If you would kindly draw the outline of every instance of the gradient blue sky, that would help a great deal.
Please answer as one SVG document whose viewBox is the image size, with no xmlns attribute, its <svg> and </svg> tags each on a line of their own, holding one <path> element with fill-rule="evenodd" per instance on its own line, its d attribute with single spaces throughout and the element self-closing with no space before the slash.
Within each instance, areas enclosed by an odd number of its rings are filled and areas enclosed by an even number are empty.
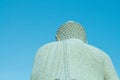
<svg viewBox="0 0 120 80">
<path fill-rule="evenodd" d="M 38 48 L 46 43 L 50 42 L 55 41 L 55 36 L 56 32 L 60 25 L 69 20 L 72 20 L 81 23 L 81 25 L 85 28 L 87 33 L 88 43 L 97 47 L 101 49 L 107 53 L 111 58 L 118 74 L 120 77 L 120 0 L 0 0 L 0 80 L 30 80 L 30 77 L 32 69 L 33 64 L 34 56 Z"/>
</svg>

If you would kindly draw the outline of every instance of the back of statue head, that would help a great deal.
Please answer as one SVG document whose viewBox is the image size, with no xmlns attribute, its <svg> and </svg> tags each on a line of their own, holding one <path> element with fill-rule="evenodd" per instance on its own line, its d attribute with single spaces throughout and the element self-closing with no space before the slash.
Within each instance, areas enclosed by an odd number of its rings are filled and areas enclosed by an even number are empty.
<svg viewBox="0 0 120 80">
<path fill-rule="evenodd" d="M 88 42 L 86 40 L 86 34 L 85 30 L 80 24 L 73 21 L 69 21 L 67 22 L 61 26 L 58 30 L 56 35 L 56 39 L 57 41 L 61 41 L 67 39 L 73 38 L 77 39 L 81 39 L 84 43 Z"/>
</svg>

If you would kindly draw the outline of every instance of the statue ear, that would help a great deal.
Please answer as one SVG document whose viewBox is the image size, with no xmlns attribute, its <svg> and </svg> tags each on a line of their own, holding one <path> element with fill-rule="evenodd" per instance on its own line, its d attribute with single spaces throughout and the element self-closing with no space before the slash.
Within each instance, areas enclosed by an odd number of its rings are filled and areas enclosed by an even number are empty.
<svg viewBox="0 0 120 80">
<path fill-rule="evenodd" d="M 60 38 L 57 34 L 55 37 L 57 41 L 60 41 Z"/>
</svg>

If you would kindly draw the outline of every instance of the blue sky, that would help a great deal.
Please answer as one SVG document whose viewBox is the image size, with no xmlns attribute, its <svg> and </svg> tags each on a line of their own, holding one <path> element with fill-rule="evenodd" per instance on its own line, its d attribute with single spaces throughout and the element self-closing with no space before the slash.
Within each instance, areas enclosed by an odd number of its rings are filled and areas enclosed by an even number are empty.
<svg viewBox="0 0 120 80">
<path fill-rule="evenodd" d="M 32 69 L 35 54 L 38 48 L 43 45 L 47 43 L 55 41 L 55 35 L 57 30 L 60 26 L 62 24 L 69 20 L 72 20 L 78 22 L 86 29 L 87 35 L 88 43 L 97 47 L 108 53 L 112 60 L 116 70 L 119 76 L 120 76 L 120 27 L 120 0 L 0 0 L 0 80 L 30 80 L 30 77 Z"/>
</svg>

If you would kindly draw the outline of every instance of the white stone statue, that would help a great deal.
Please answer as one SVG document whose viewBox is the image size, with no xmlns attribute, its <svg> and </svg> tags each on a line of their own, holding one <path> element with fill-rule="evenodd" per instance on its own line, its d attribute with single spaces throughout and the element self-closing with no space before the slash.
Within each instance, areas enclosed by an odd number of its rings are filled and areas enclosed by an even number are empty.
<svg viewBox="0 0 120 80">
<path fill-rule="evenodd" d="M 119 79 L 113 65 L 111 60 L 109 56 L 104 52 L 99 49 L 88 44 L 87 45 L 86 35 L 85 31 L 81 25 L 75 22 L 71 21 L 69 21 L 62 25 L 58 30 L 56 36 L 57 41 L 49 43 L 43 46 L 38 50 L 36 55 L 35 58 L 33 69 L 31 77 L 31 80 L 119 80 Z"/>
</svg>

